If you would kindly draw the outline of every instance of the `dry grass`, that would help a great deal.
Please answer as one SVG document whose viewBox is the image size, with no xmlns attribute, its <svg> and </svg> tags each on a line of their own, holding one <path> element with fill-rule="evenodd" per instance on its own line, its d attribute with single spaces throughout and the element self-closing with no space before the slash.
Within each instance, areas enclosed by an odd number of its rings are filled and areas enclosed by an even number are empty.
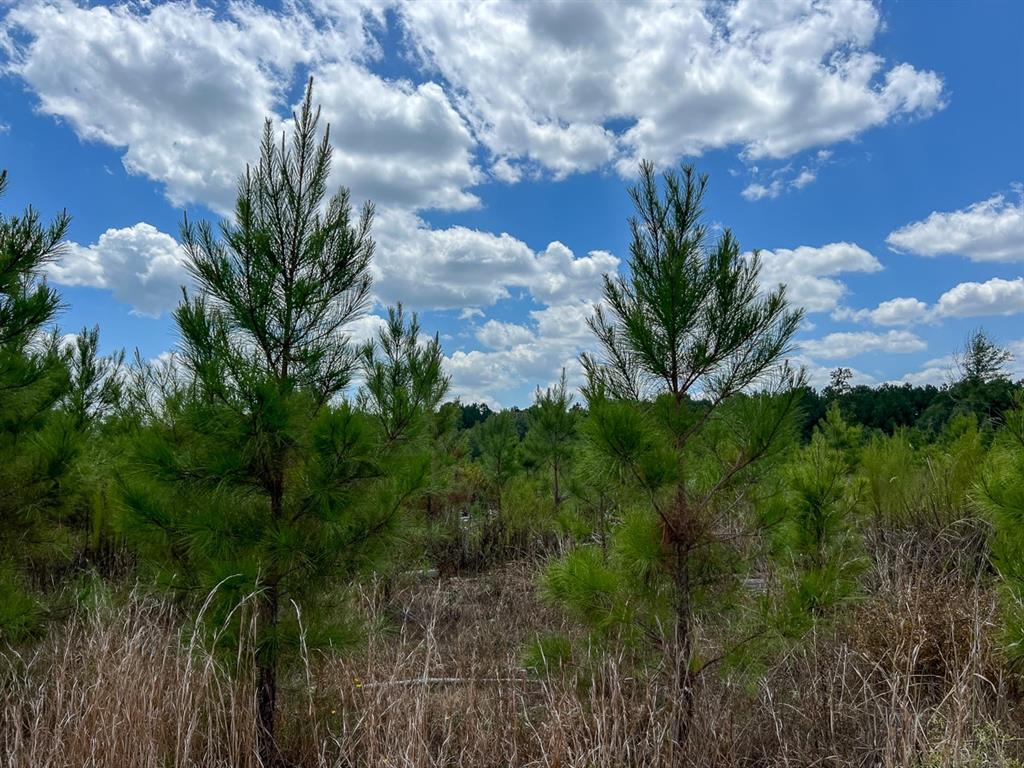
<svg viewBox="0 0 1024 768">
<path fill-rule="evenodd" d="M 354 656 L 313 658 L 292 671 L 280 737 L 286 764 L 298 766 L 549 766 L 562 768 L 616 766 L 1012 766 L 1024 755 L 1020 704 L 991 645 L 992 599 L 983 585 L 910 568 L 879 570 L 871 594 L 836 633 L 820 633 L 781 659 L 755 682 L 709 677 L 702 687 L 689 758 L 675 764 L 669 739 L 670 703 L 658 681 L 641 679 L 620 657 L 597 658 L 584 680 L 534 678 L 520 668 L 522 644 L 536 632 L 562 628 L 560 617 L 536 601 L 530 567 L 519 564 L 475 578 L 407 585 L 385 598 L 371 587 L 364 592 L 367 615 L 384 619 L 394 630 L 376 633 Z M 74 766 L 255 766 L 252 685 L 245 675 L 228 677 L 224 664 L 246 668 L 245 654 L 227 661 L 178 629 L 171 610 L 158 602 L 135 595 L 120 609 L 84 612 L 26 658 L 9 651 L 2 674 L 0 763 L 11 768 Z"/>
<path fill-rule="evenodd" d="M 231 680 L 220 662 L 199 646 L 197 637 L 183 639 L 166 604 L 135 596 L 116 610 L 96 609 L 77 616 L 27 657 L 11 651 L 2 657 L 0 708 L 4 722 L 0 731 L 0 762 L 8 768 L 120 766 L 250 766 L 254 743 L 254 698 L 243 681 Z"/>
</svg>

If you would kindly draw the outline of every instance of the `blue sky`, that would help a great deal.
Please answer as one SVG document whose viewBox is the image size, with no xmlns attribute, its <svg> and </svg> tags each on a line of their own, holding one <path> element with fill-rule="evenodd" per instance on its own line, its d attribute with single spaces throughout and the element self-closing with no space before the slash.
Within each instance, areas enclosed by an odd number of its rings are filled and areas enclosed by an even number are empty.
<svg viewBox="0 0 1024 768">
<path fill-rule="evenodd" d="M 104 348 L 137 348 L 150 359 L 175 348 L 171 312 L 186 277 L 175 238 L 182 213 L 217 218 L 231 206 L 234 180 L 254 154 L 263 117 L 283 128 L 306 78 L 312 74 L 336 147 L 334 181 L 377 203 L 376 313 L 398 299 L 419 312 L 425 329 L 441 334 L 455 395 L 502 405 L 525 404 L 536 386 L 548 384 L 592 342 L 584 324 L 606 271 L 623 268 L 628 244 L 626 189 L 641 156 L 665 167 L 691 161 L 712 178 L 706 207 L 709 220 L 733 229 L 745 250 L 762 249 L 766 282 L 784 281 L 808 315 L 796 357 L 819 385 L 839 365 L 851 367 L 866 384 L 898 380 L 941 382 L 951 373 L 950 355 L 970 330 L 982 325 L 1018 355 L 1015 372 L 1024 376 L 1024 277 L 1024 62 L 1019 51 L 1024 12 L 1020 2 L 763 2 L 658 4 L 349 2 L 297 0 L 283 4 L 9 2 L 0 11 L 0 166 L 10 170 L 10 188 L 0 206 L 8 214 L 31 202 L 47 216 L 64 207 L 73 215 L 70 249 L 49 274 L 68 304 L 59 321 L 66 332 L 99 323 Z M 357 337 L 374 332 L 371 316 L 351 329 Z"/>
</svg>

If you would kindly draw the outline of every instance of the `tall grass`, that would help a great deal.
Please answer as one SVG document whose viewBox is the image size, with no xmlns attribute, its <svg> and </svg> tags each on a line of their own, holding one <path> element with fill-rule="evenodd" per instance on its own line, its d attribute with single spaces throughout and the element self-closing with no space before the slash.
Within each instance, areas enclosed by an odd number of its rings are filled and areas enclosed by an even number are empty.
<svg viewBox="0 0 1024 768">
<path fill-rule="evenodd" d="M 671 703 L 656 676 L 643 675 L 622 657 L 594 651 L 583 676 L 567 672 L 540 678 L 521 669 L 521 648 L 535 632 L 567 629 L 533 594 L 533 569 L 520 564 L 477 577 L 407 585 L 391 592 L 368 587 L 363 595 L 367 620 L 392 631 L 375 631 L 356 655 L 308 656 L 290 672 L 281 737 L 284 764 L 307 767 L 547 766 L 565 768 L 628 766 L 1013 766 L 1024 754 L 1021 703 L 990 640 L 993 603 L 983 580 L 933 572 L 894 550 L 876 558 L 868 596 L 837 629 L 819 632 L 778 659 L 755 680 L 713 674 L 704 678 L 689 755 L 679 756 L 670 741 Z M 5 652 L 0 699 L 0 763 L 11 768 L 158 766 L 256 766 L 254 689 L 246 647 L 228 657 L 194 634 L 182 631 L 172 607 L 135 593 L 125 600 L 80 612 L 29 655 Z"/>
</svg>

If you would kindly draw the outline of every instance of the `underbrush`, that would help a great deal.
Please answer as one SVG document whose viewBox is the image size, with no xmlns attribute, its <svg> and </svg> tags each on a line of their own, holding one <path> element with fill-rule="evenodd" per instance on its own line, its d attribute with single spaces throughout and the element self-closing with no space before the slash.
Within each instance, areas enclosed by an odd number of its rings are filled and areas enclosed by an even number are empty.
<svg viewBox="0 0 1024 768">
<path fill-rule="evenodd" d="M 992 641 L 995 600 L 983 574 L 974 579 L 913 564 L 895 550 L 876 558 L 868 593 L 833 629 L 822 628 L 777 656 L 755 677 L 726 669 L 705 673 L 687 756 L 681 757 L 671 744 L 671 703 L 658 675 L 623 656 L 593 648 L 578 665 L 540 676 L 524 669 L 524 647 L 538 634 L 573 631 L 534 591 L 536 566 L 519 562 L 472 577 L 407 582 L 388 589 L 370 583 L 359 592 L 365 621 L 377 628 L 358 651 L 342 655 L 307 655 L 289 674 L 279 736 L 284 766 L 579 766 L 1019 766 L 1024 755 L 1024 716 L 1020 693 Z M 0 739 L 0 763 L 11 768 L 155 766 L 257 766 L 254 687 L 246 644 L 230 654 L 216 651 L 208 637 L 187 632 L 169 605 L 136 592 L 122 598 L 94 601 L 28 654 L 9 649 L 3 656 Z"/>
</svg>

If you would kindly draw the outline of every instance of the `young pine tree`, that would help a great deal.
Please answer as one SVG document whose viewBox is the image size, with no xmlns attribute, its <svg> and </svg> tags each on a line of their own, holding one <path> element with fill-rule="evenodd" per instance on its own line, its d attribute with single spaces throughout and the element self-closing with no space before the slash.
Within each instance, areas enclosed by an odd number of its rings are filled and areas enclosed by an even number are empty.
<svg viewBox="0 0 1024 768">
<path fill-rule="evenodd" d="M 1018 398 L 1017 407 L 1005 414 L 1004 425 L 999 433 L 982 476 L 978 483 L 979 499 L 991 518 L 993 525 L 992 547 L 993 559 L 1002 581 L 1002 611 L 1001 620 L 1004 644 L 1008 658 L 1018 671 L 1024 671 L 1024 399 Z"/>
<path fill-rule="evenodd" d="M 75 528 L 80 561 L 105 573 L 113 566 L 116 547 L 114 528 L 114 481 L 121 452 L 119 442 L 124 435 L 126 425 L 121 419 L 124 389 L 124 352 L 104 356 L 99 354 L 99 328 L 83 328 L 64 350 L 65 363 L 69 372 L 69 385 L 60 405 L 61 414 L 75 443 L 74 457 L 65 493 L 70 525 Z"/>
<path fill-rule="evenodd" d="M 450 385 L 450 377 L 444 374 L 442 367 L 443 356 L 437 335 L 425 344 L 420 341 L 421 329 L 415 312 L 407 323 L 403 308 L 400 303 L 396 308 L 388 308 L 388 320 L 374 341 L 369 341 L 359 350 L 364 381 L 359 404 L 378 418 L 380 432 L 388 442 L 429 439 L 435 413 Z"/>
<path fill-rule="evenodd" d="M 56 416 L 56 406 L 67 390 L 68 376 L 56 334 L 46 334 L 43 328 L 53 320 L 60 305 L 58 294 L 42 280 L 43 267 L 59 257 L 70 220 L 64 212 L 46 227 L 36 212 L 30 208 L 22 216 L 0 216 L 0 490 L 0 640 L 18 639 L 36 629 L 41 613 L 40 605 L 25 589 L 26 574 L 35 567 L 46 564 L 57 552 L 69 550 L 61 524 L 64 508 L 60 487 L 74 453 L 64 424 Z M 0 196 L 6 188 L 7 172 L 0 172 Z"/>
<path fill-rule="evenodd" d="M 776 559 L 781 566 L 783 592 L 779 614 L 780 628 L 785 635 L 799 637 L 820 619 L 829 617 L 854 596 L 858 587 L 857 577 L 864 567 L 862 537 L 857 513 L 858 501 L 857 484 L 850 474 L 842 453 L 829 445 L 819 431 L 809 445 L 797 452 L 781 474 L 783 490 L 772 502 L 779 514 L 773 527 Z"/>
<path fill-rule="evenodd" d="M 492 502 L 500 518 L 502 512 L 502 496 L 506 487 L 518 468 L 521 442 L 516 428 L 515 417 L 511 411 L 502 411 L 491 416 L 475 428 L 475 448 L 479 455 L 479 462 L 483 468 L 491 491 Z"/>
<path fill-rule="evenodd" d="M 648 567 L 614 557 L 632 571 L 630 583 L 651 582 L 656 572 L 666 578 L 672 626 L 666 647 L 677 705 L 675 738 L 681 753 L 687 738 L 694 700 L 694 619 L 718 571 L 737 561 L 723 551 L 735 538 L 736 514 L 745 484 L 753 483 L 757 466 L 778 453 L 790 436 L 798 401 L 797 378 L 781 365 L 802 314 L 789 308 L 783 287 L 761 291 L 758 255 L 745 257 L 728 229 L 713 243 L 703 222 L 702 200 L 708 180 L 689 168 L 664 174 L 662 193 L 651 163 L 640 167 L 640 183 L 630 191 L 638 215 L 630 221 L 632 238 L 627 276 L 605 276 L 603 304 L 589 321 L 601 347 L 601 356 L 583 355 L 590 415 L 584 435 L 590 449 L 604 456 L 609 470 L 628 478 L 645 496 L 652 526 L 636 515 L 626 516 L 613 548 L 657 559 Z M 780 394 L 740 394 L 773 382 L 780 385 Z"/>
<path fill-rule="evenodd" d="M 568 388 L 566 376 L 563 368 L 559 383 L 542 391 L 538 387 L 533 406 L 527 413 L 527 431 L 524 443 L 524 452 L 538 465 L 551 471 L 551 484 L 554 509 L 557 515 L 564 499 L 563 487 L 567 470 L 571 457 L 576 428 L 576 415 L 572 408 L 574 399 Z"/>
<path fill-rule="evenodd" d="M 261 758 L 266 765 L 277 761 L 274 736 L 280 661 L 300 644 L 332 644 L 345 617 L 330 603 L 348 578 L 380 551 L 404 504 L 422 481 L 425 462 L 405 440 L 421 409 L 431 409 L 444 386 L 433 352 L 421 356 L 400 313 L 393 313 L 382 339 L 383 355 L 351 345 L 344 330 L 365 309 L 370 291 L 371 206 L 353 221 L 347 189 L 326 198 L 331 156 L 328 132 L 319 133 L 311 82 L 295 121 L 291 140 L 276 142 L 268 120 L 258 163 L 241 177 L 234 220 L 220 225 L 219 234 L 208 224 L 184 223 L 181 236 L 198 293 L 186 296 L 176 313 L 185 378 L 150 415 L 139 439 L 137 471 L 126 488 L 126 503 L 153 559 L 175 586 L 201 598 L 216 590 L 210 617 L 225 621 L 246 596 L 254 596 L 255 658 Z M 336 401 L 360 366 L 365 369 L 373 414 Z"/>
</svg>

